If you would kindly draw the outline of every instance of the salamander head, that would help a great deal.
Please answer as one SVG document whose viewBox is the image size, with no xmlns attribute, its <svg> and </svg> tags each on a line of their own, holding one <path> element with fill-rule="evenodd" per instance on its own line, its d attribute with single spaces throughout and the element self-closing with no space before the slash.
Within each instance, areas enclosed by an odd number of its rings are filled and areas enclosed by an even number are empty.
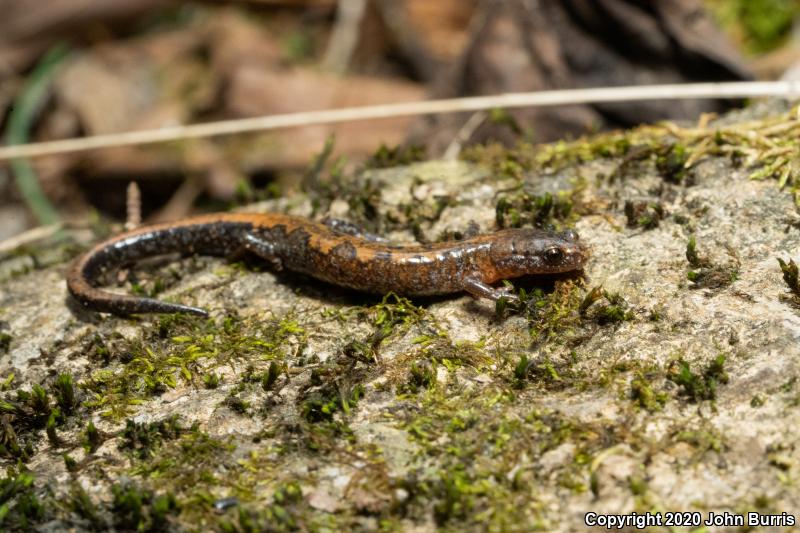
<svg viewBox="0 0 800 533">
<path fill-rule="evenodd" d="M 550 274 L 574 271 L 582 269 L 588 257 L 588 249 L 579 239 L 577 233 L 571 230 L 559 233 L 534 229 L 509 230 L 492 244 L 490 251 L 491 261 L 497 273 L 497 280 L 535 274 Z"/>
</svg>

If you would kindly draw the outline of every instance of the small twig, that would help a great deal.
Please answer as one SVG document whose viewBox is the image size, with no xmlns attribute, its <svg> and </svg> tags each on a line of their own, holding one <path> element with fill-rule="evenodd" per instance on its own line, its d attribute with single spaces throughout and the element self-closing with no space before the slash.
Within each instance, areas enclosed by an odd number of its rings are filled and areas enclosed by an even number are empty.
<svg viewBox="0 0 800 533">
<path fill-rule="evenodd" d="M 187 177 L 165 205 L 155 214 L 149 218 L 149 222 L 158 222 L 172 220 L 186 216 L 191 210 L 191 208 L 198 196 L 205 190 L 206 180 L 201 176 L 196 173 L 191 173 Z"/>
<path fill-rule="evenodd" d="M 22 246 L 50 237 L 55 234 L 63 228 L 63 223 L 58 223 L 46 226 L 41 226 L 25 231 L 3 241 L 0 241 L 0 254 L 6 254 Z"/>
<path fill-rule="evenodd" d="M 459 130 L 445 151 L 443 157 L 444 160 L 456 160 L 461 151 L 462 145 L 469 140 L 477 129 L 486 119 L 488 115 L 485 111 L 480 111 L 472 114 Z"/>
<path fill-rule="evenodd" d="M 360 35 L 360 27 L 366 11 L 367 0 L 338 0 L 336 20 L 323 61 L 323 66 L 330 71 L 342 73 L 346 71 L 358 43 Z"/>
<path fill-rule="evenodd" d="M 142 220 L 141 207 L 141 192 L 139 186 L 135 181 L 131 181 L 127 187 L 126 196 L 126 218 L 125 229 L 130 230 L 134 229 L 141 225 Z"/>
<path fill-rule="evenodd" d="M 673 99 L 735 99 L 771 96 L 789 98 L 800 96 L 800 81 L 783 81 L 779 82 L 732 82 L 615 87 L 547 91 L 400 103 L 265 116 L 184 126 L 173 126 L 150 130 L 144 130 L 46 142 L 0 148 L 0 160 L 22 157 L 34 157 L 112 147 L 127 146 L 295 127 L 417 115 L 476 111 L 497 108 L 509 108 Z"/>
</svg>

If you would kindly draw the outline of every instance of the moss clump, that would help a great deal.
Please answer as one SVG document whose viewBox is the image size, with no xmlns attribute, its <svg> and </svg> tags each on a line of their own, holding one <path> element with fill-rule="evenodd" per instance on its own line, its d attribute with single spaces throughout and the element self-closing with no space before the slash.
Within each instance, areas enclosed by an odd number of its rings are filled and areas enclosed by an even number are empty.
<svg viewBox="0 0 800 533">
<path fill-rule="evenodd" d="M 97 450 L 104 440 L 102 435 L 93 423 L 92 421 L 89 421 L 83 434 L 82 443 L 83 448 L 85 449 L 87 453 L 93 453 Z"/>
<path fill-rule="evenodd" d="M 700 374 L 692 373 L 689 363 L 683 359 L 678 359 L 669 365 L 667 378 L 682 387 L 682 393 L 691 402 L 698 402 L 704 400 L 714 400 L 719 385 L 728 383 L 729 377 L 723 368 L 726 358 L 724 354 L 719 354 L 713 360 L 709 362 Z"/>
<path fill-rule="evenodd" d="M 13 393 L 7 393 L 0 401 L 0 412 L 4 417 L 4 422 L 0 427 L 0 456 L 27 461 L 33 452 L 34 444 L 39 437 L 38 430 L 44 429 L 49 440 L 55 445 L 61 444 L 57 434 L 57 427 L 64 425 L 77 406 L 77 400 L 74 395 L 74 391 L 69 388 L 69 379 L 61 375 L 49 387 L 52 396 L 42 384 L 32 384 L 30 391 L 19 389 Z M 9 388 L 14 377 L 12 373 L 3 384 L 2 389 Z"/>
<path fill-rule="evenodd" d="M 368 320 L 374 330 L 365 340 L 347 345 L 344 353 L 348 354 L 365 356 L 368 360 L 376 360 L 379 356 L 380 347 L 383 341 L 391 336 L 407 331 L 410 327 L 421 322 L 426 315 L 425 310 L 413 304 L 409 299 L 400 297 L 393 293 L 388 293 L 380 303 L 371 307 L 359 310 L 359 316 Z"/>
<path fill-rule="evenodd" d="M 522 181 L 528 172 L 551 173 L 579 163 L 601 159 L 618 159 L 617 165 L 610 177 L 625 177 L 634 163 L 653 165 L 667 183 L 686 184 L 690 171 L 700 161 L 711 156 L 728 157 L 733 165 L 749 169 L 751 179 L 775 179 L 779 188 L 788 188 L 800 206 L 800 168 L 794 162 L 792 155 L 800 151 L 800 136 L 795 134 L 800 126 L 800 116 L 796 108 L 786 113 L 751 122 L 723 125 L 712 123 L 696 127 L 683 127 L 670 123 L 643 126 L 623 132 L 614 132 L 580 138 L 574 141 L 540 145 L 522 143 L 510 149 L 497 144 L 471 147 L 461 154 L 464 159 L 489 167 L 498 179 L 511 178 Z"/>
<path fill-rule="evenodd" d="M 740 264 L 734 250 L 726 249 L 731 260 L 726 264 L 714 264 L 706 257 L 699 255 L 695 238 L 691 236 L 687 243 L 685 255 L 688 262 L 691 268 L 687 273 L 687 279 L 692 283 L 691 288 L 705 288 L 714 290 L 718 290 L 728 286 L 738 279 L 739 275 Z"/>
<path fill-rule="evenodd" d="M 9 353 L 12 337 L 10 334 L 4 332 L 0 332 L 0 355 Z"/>
<path fill-rule="evenodd" d="M 0 525 L 3 529 L 24 531 L 31 530 L 33 526 L 42 522 L 45 517 L 45 508 L 36 493 L 33 475 L 23 470 L 10 469 L 5 478 L 0 479 Z"/>
<path fill-rule="evenodd" d="M 137 448 L 129 449 L 133 463 L 127 475 L 140 477 L 142 485 L 150 491 L 160 491 L 166 494 L 173 494 L 178 505 L 182 523 L 193 523 L 206 519 L 214 513 L 211 492 L 223 488 L 227 490 L 245 490 L 237 485 L 237 475 L 242 472 L 231 455 L 237 447 L 229 441 L 212 437 L 195 426 L 187 429 L 182 429 L 177 437 L 173 434 L 162 436 L 159 429 L 135 428 Z M 150 439 L 143 445 L 143 435 Z"/>
<path fill-rule="evenodd" d="M 554 195 L 548 192 L 541 195 L 535 195 L 524 192 L 509 196 L 500 197 L 495 205 L 496 221 L 498 228 L 517 228 L 529 225 L 537 227 L 563 226 L 565 222 L 569 220 L 573 209 L 572 191 L 563 191 Z"/>
<path fill-rule="evenodd" d="M 438 467 L 434 472 L 412 476 L 400 481 L 400 486 L 410 494 L 404 506 L 411 513 L 422 515 L 432 512 L 438 527 L 513 529 L 514 525 L 525 524 L 529 530 L 535 523 L 548 530 L 536 506 L 530 505 L 530 491 L 546 478 L 551 479 L 553 472 L 543 474 L 534 466 L 538 458 L 566 443 L 575 450 L 557 469 L 559 486 L 578 492 L 587 490 L 591 455 L 619 438 L 583 421 L 575 421 L 557 412 L 527 406 L 532 398 L 489 386 L 465 390 L 452 380 L 424 392 L 418 400 L 417 408 L 405 411 L 399 421 L 410 437 L 420 448 L 420 460 L 427 464 L 434 462 Z"/>
<path fill-rule="evenodd" d="M 172 530 L 171 521 L 176 517 L 180 510 L 174 494 L 169 493 L 158 495 L 149 490 L 140 488 L 130 483 L 112 485 L 113 502 L 111 508 L 115 527 L 121 530 L 128 530 L 144 532 L 164 532 Z"/>
<path fill-rule="evenodd" d="M 177 386 L 178 379 L 198 387 L 201 379 L 220 367 L 233 365 L 240 361 L 283 361 L 292 346 L 298 352 L 305 343 L 306 332 L 292 316 L 262 320 L 253 318 L 245 320 L 233 315 L 219 320 L 173 315 L 167 315 L 157 319 L 156 328 L 143 333 L 141 338 L 129 339 L 111 337 L 94 339 L 93 345 L 103 353 L 108 353 L 109 368 L 97 370 L 80 385 L 94 396 L 85 404 L 92 409 L 100 409 L 103 415 L 119 419 L 131 413 L 133 407 L 145 400 Z"/>
<path fill-rule="evenodd" d="M 207 374 L 203 376 L 203 380 L 204 386 L 208 389 L 216 389 L 219 385 L 221 380 L 220 376 L 212 372 Z"/>
<path fill-rule="evenodd" d="M 640 373 L 633 378 L 630 385 L 630 397 L 638 406 L 649 411 L 654 412 L 662 410 L 668 399 L 668 395 L 664 392 L 660 392 L 653 389 L 650 379 L 648 379 L 648 375 Z"/>
<path fill-rule="evenodd" d="M 722 452 L 725 446 L 722 436 L 716 430 L 706 427 L 702 427 L 698 429 L 682 429 L 673 433 L 672 438 L 678 442 L 684 442 L 691 445 L 697 449 L 697 453 L 702 454 L 709 451 L 713 451 L 718 453 Z"/>
<path fill-rule="evenodd" d="M 706 3 L 721 24 L 740 41 L 750 53 L 759 54 L 768 52 L 782 45 L 791 34 L 792 23 L 800 14 L 800 6 L 791 0 L 734 0 L 723 2 L 710 2 Z"/>
<path fill-rule="evenodd" d="M 646 230 L 653 229 L 659 226 L 661 220 L 666 216 L 666 212 L 661 203 L 657 202 L 635 201 L 627 200 L 624 207 L 624 211 L 627 221 L 628 228 L 640 228 Z"/>
<path fill-rule="evenodd" d="M 609 292 L 599 286 L 590 289 L 581 301 L 578 310 L 581 316 L 592 320 L 601 325 L 615 324 L 632 320 L 635 316 L 622 294 Z"/>
<path fill-rule="evenodd" d="M 73 377 L 69 374 L 60 374 L 57 378 L 53 386 L 56 402 L 61 411 L 67 415 L 72 414 L 78 405 L 78 400 L 73 381 Z"/>
<path fill-rule="evenodd" d="M 553 340 L 562 340 L 569 331 L 578 326 L 580 319 L 578 311 L 580 300 L 580 291 L 577 282 L 570 280 L 556 281 L 553 292 L 547 292 L 540 288 L 535 288 L 529 292 L 522 288 L 518 292 L 524 314 L 528 317 L 532 342 L 536 344 Z"/>
<path fill-rule="evenodd" d="M 308 506 L 304 503 L 302 490 L 296 482 L 288 482 L 278 487 L 273 494 L 271 504 L 254 508 L 249 506 L 245 507 L 240 507 L 235 518 L 225 518 L 219 524 L 221 531 L 228 533 L 254 533 L 262 531 L 291 531 L 301 529 L 306 529 L 304 515 L 308 514 Z"/>
<path fill-rule="evenodd" d="M 121 440 L 117 448 L 139 460 L 143 460 L 154 456 L 157 450 L 165 440 L 174 440 L 187 430 L 183 428 L 177 415 L 174 415 L 164 420 L 147 424 L 134 422 L 133 420 L 127 420 L 125 428 L 120 435 Z"/>
<path fill-rule="evenodd" d="M 708 265 L 708 261 L 699 257 L 697 250 L 696 240 L 694 236 L 692 236 L 687 243 L 686 248 L 685 255 L 689 265 L 695 268 L 699 268 L 704 267 Z"/>
<path fill-rule="evenodd" d="M 424 146 L 416 145 L 389 147 L 382 143 L 379 148 L 370 156 L 364 164 L 364 169 L 374 169 L 389 168 L 397 166 L 403 166 L 426 160 L 426 151 Z"/>
<path fill-rule="evenodd" d="M 779 299 L 800 309 L 800 277 L 796 263 L 790 258 L 788 263 L 777 257 L 777 260 L 782 271 L 783 279 L 789 290 L 789 294 L 780 294 Z"/>
<path fill-rule="evenodd" d="M 342 389 L 337 387 L 335 391 L 330 388 L 315 392 L 302 403 L 302 417 L 308 422 L 312 423 L 333 421 L 335 412 L 340 411 L 345 414 L 349 414 L 351 408 L 355 407 L 364 393 L 363 385 L 358 384 Z"/>
<path fill-rule="evenodd" d="M 266 391 L 272 390 L 277 382 L 280 375 L 284 368 L 273 360 L 266 371 L 262 373 L 260 380 L 263 390 Z"/>
<path fill-rule="evenodd" d="M 73 457 L 66 453 L 65 452 L 62 456 L 64 461 L 65 467 L 68 472 L 76 472 L 79 467 L 78 463 Z"/>
<path fill-rule="evenodd" d="M 664 180 L 670 183 L 681 184 L 686 176 L 687 170 L 686 164 L 689 157 L 689 151 L 685 145 L 681 143 L 674 143 L 656 149 L 656 168 Z"/>
<path fill-rule="evenodd" d="M 423 358 L 412 362 L 409 369 L 406 381 L 398 386 L 397 390 L 398 394 L 405 394 L 414 395 L 419 393 L 420 391 L 429 389 L 435 386 L 436 382 L 436 363 Z"/>
<path fill-rule="evenodd" d="M 535 381 L 544 384 L 560 384 L 563 380 L 556 367 L 549 357 L 541 357 L 532 360 L 528 359 L 527 355 L 523 354 L 514 369 L 514 384 L 516 388 L 523 388 L 526 381 Z"/>
<path fill-rule="evenodd" d="M 95 531 L 101 531 L 109 528 L 109 522 L 107 518 L 107 513 L 94 503 L 80 484 L 74 483 L 64 503 L 65 507 L 78 518 L 77 523 L 83 528 Z M 65 461 L 68 456 L 65 455 Z"/>
<path fill-rule="evenodd" d="M 790 258 L 788 263 L 784 262 L 781 258 L 777 258 L 782 272 L 784 281 L 791 292 L 796 296 L 800 297 L 800 277 L 798 273 L 798 268 L 794 261 Z"/>
</svg>

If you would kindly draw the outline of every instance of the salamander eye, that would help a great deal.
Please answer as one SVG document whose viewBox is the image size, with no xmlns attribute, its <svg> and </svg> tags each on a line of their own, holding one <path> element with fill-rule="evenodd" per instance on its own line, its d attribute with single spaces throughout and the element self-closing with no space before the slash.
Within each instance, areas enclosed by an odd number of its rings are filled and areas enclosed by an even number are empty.
<svg viewBox="0 0 800 533">
<path fill-rule="evenodd" d="M 564 254 L 560 248 L 556 247 L 552 247 L 545 250 L 544 254 L 545 260 L 549 263 L 553 264 L 559 262 L 563 258 Z"/>
<path fill-rule="evenodd" d="M 579 239 L 578 233 L 573 230 L 565 230 L 562 234 L 563 237 L 567 240 L 571 241 L 575 241 Z"/>
</svg>

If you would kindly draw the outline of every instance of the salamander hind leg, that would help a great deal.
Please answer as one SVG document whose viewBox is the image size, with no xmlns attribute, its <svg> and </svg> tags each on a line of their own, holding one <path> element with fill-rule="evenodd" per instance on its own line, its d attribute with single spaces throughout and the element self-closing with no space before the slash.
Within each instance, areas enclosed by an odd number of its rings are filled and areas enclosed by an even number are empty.
<svg viewBox="0 0 800 533">
<path fill-rule="evenodd" d="M 252 233 L 247 233 L 244 237 L 244 246 L 245 250 L 250 251 L 268 262 L 274 270 L 279 271 L 283 270 L 283 264 L 276 251 L 274 242 L 270 241 Z"/>
<path fill-rule="evenodd" d="M 497 302 L 501 297 L 512 303 L 519 303 L 519 299 L 517 295 L 513 294 L 508 287 L 496 288 L 489 285 L 474 277 L 468 277 L 463 280 L 463 289 L 476 297 L 481 298 L 487 298 Z"/>
</svg>

